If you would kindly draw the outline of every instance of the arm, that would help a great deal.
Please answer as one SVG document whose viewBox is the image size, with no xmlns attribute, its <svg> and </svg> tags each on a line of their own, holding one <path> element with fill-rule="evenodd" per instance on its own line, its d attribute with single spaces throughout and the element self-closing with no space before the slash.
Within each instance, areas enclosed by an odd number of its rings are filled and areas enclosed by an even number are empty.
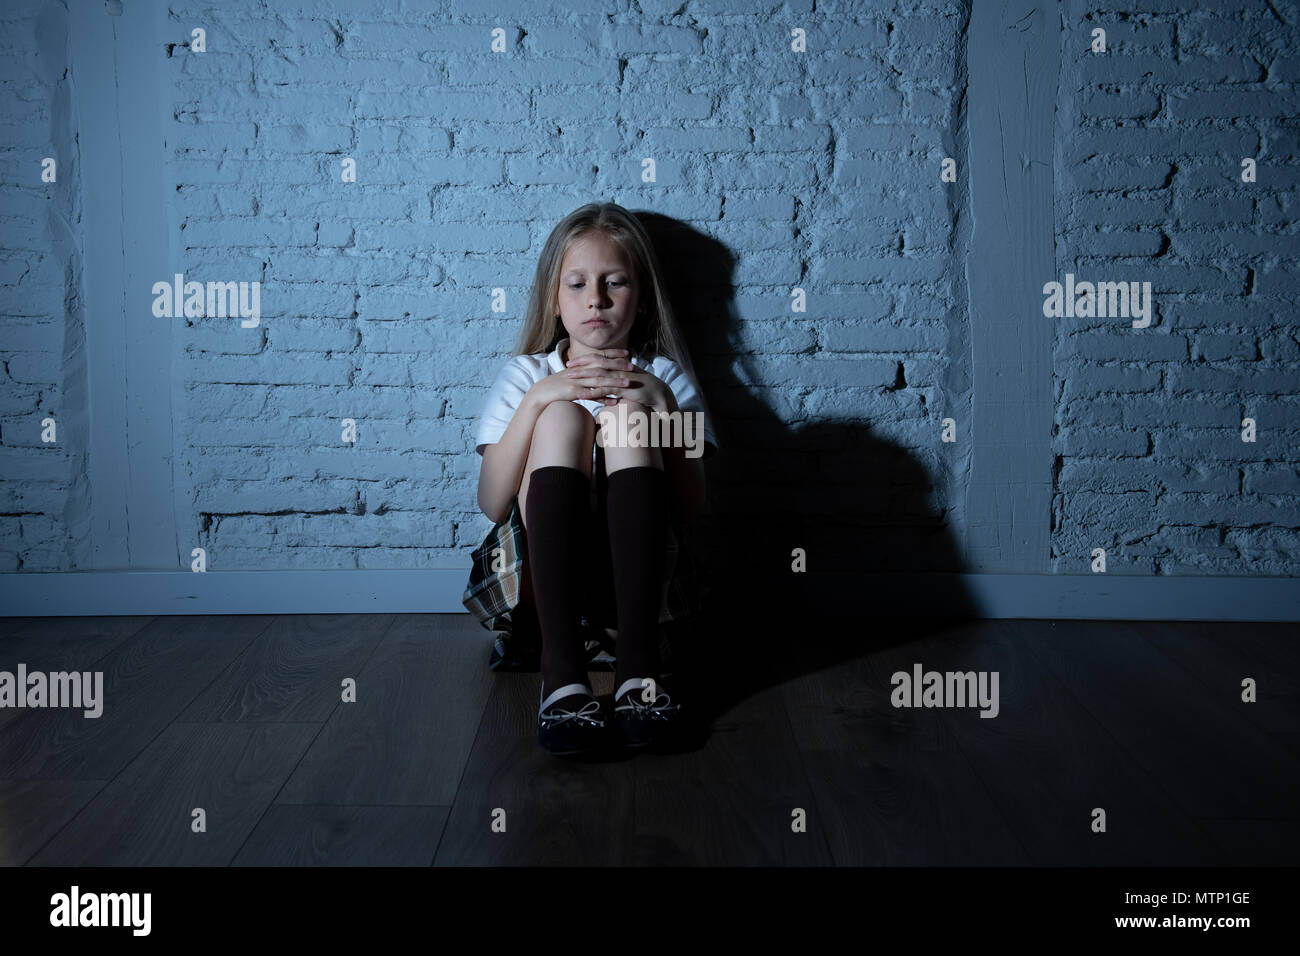
<svg viewBox="0 0 1300 956">
<path fill-rule="evenodd" d="M 496 524 L 509 514 L 511 500 L 516 496 L 522 481 L 535 425 L 544 405 L 539 401 L 536 391 L 530 388 L 519 404 L 508 426 L 498 442 L 485 445 L 478 485 L 477 497 L 478 505 L 485 515 Z"/>
</svg>

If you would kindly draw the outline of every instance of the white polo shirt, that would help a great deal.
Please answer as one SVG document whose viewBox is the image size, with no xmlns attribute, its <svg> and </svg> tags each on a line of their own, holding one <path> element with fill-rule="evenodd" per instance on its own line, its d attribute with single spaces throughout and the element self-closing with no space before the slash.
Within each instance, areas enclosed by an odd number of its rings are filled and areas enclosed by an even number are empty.
<svg viewBox="0 0 1300 956">
<path fill-rule="evenodd" d="M 524 395 L 533 384 L 550 375 L 564 370 L 569 341 L 567 337 L 560 340 L 553 351 L 513 356 L 497 375 L 485 400 L 476 439 L 476 452 L 482 456 L 486 445 L 498 442 L 506 430 Z M 678 364 L 665 356 L 646 357 L 638 353 L 629 359 L 634 367 L 649 372 L 664 382 L 672 392 L 680 411 L 698 413 L 702 416 L 704 449 L 702 457 L 708 457 L 717 452 L 717 443 L 698 393 Z M 573 399 L 576 403 L 589 410 L 594 418 L 605 406 L 601 402 L 589 399 Z M 593 443 L 593 468 L 595 464 L 596 449 Z"/>
</svg>

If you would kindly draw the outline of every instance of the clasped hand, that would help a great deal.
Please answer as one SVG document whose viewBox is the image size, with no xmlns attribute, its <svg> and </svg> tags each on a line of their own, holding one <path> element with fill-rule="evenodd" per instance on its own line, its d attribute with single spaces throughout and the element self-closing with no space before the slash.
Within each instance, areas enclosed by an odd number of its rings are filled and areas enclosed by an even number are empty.
<svg viewBox="0 0 1300 956">
<path fill-rule="evenodd" d="M 615 406 L 625 401 L 635 401 L 651 411 L 671 412 L 677 410 L 675 398 L 665 383 L 651 372 L 637 368 L 630 362 L 628 349 L 607 349 L 597 353 L 585 354 L 569 360 L 562 375 L 586 392 L 573 397 L 596 400 L 607 406 Z"/>
</svg>

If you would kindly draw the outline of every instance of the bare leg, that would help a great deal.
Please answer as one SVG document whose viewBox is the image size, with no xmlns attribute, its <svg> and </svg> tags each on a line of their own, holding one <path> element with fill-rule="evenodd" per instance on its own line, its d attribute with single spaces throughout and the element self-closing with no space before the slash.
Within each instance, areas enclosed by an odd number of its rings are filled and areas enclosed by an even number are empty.
<svg viewBox="0 0 1300 956">
<path fill-rule="evenodd" d="M 618 430 L 618 414 L 611 406 L 599 411 L 598 416 L 602 433 L 603 450 L 606 466 L 606 474 L 611 474 L 620 469 L 632 467 L 653 467 L 663 470 L 663 457 L 660 448 L 646 445 L 629 448 L 625 435 Z M 628 416 L 637 411 L 648 414 L 644 406 L 634 401 L 625 401 Z"/>
<path fill-rule="evenodd" d="M 552 402 L 539 416 L 534 428 L 529 454 L 517 496 L 526 531 L 527 520 L 524 514 L 531 474 L 536 468 L 548 466 L 564 466 L 579 469 L 590 479 L 592 467 L 592 450 L 597 423 L 586 409 L 574 402 Z"/>
</svg>

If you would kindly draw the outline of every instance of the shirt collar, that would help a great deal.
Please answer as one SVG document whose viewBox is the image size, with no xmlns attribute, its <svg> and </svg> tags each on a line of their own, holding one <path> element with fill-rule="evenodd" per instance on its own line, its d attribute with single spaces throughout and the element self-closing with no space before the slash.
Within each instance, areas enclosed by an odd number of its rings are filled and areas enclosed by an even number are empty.
<svg viewBox="0 0 1300 956">
<path fill-rule="evenodd" d="M 550 371 L 555 372 L 563 371 L 565 367 L 563 355 L 570 341 L 569 336 L 559 340 L 556 346 L 548 356 L 547 360 Z M 633 353 L 631 360 L 633 365 L 646 370 L 650 365 L 640 353 Z"/>
<path fill-rule="evenodd" d="M 567 337 L 559 340 L 555 348 L 548 356 L 548 367 L 552 373 L 560 371 L 564 369 L 564 361 L 561 356 L 570 341 Z"/>
</svg>

